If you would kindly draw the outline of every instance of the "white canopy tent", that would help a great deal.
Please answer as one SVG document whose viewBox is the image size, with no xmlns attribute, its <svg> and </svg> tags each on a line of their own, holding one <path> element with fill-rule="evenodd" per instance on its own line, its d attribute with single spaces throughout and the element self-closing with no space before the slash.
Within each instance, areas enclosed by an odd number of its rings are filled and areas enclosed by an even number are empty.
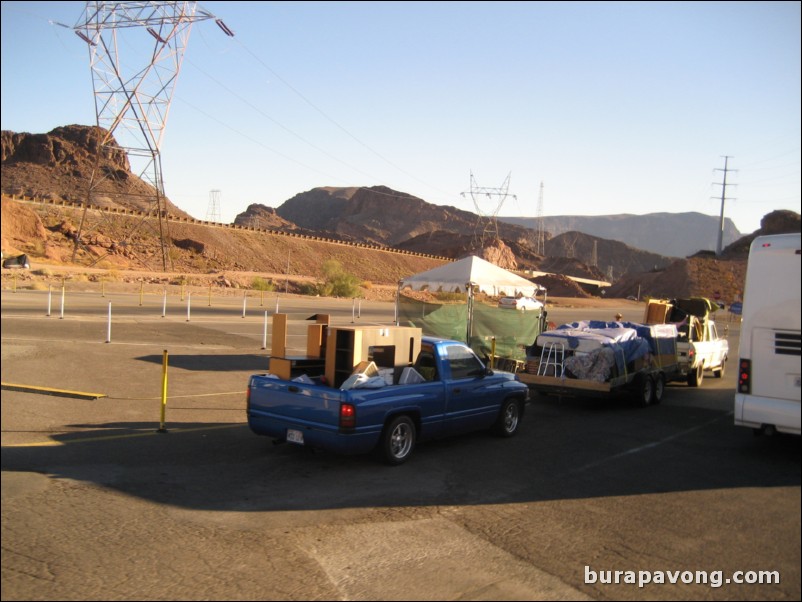
<svg viewBox="0 0 802 602">
<path fill-rule="evenodd" d="M 545 305 L 545 288 L 476 256 L 469 256 L 452 263 L 405 278 L 399 282 L 396 304 L 397 323 L 400 315 L 400 305 L 401 291 L 408 287 L 418 291 L 426 289 L 432 292 L 460 292 L 466 295 L 467 306 L 466 325 L 466 342 L 470 343 L 474 334 L 474 296 L 477 291 L 493 296 L 524 296 L 535 297 L 540 291 L 544 294 L 539 300 Z M 546 311 L 539 312 L 541 323 Z"/>
<path fill-rule="evenodd" d="M 543 287 L 476 256 L 470 256 L 449 264 L 424 272 L 409 277 L 400 281 L 399 289 L 409 287 L 415 290 L 422 290 L 427 288 L 431 291 L 455 292 L 459 291 L 466 292 L 474 290 L 493 296 L 507 295 L 512 296 L 521 295 L 534 297 L 538 291 L 546 291 Z"/>
</svg>

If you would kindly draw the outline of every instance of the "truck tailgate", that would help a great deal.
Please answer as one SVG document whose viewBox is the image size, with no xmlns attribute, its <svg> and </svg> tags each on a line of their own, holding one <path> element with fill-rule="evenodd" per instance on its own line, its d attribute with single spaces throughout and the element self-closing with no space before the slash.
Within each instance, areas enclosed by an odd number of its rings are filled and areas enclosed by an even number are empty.
<svg viewBox="0 0 802 602">
<path fill-rule="evenodd" d="M 325 386 L 288 381 L 267 377 L 253 377 L 249 385 L 250 390 L 248 410 L 258 413 L 272 414 L 291 419 L 336 426 L 338 422 L 339 405 L 343 397 L 343 391 Z"/>
</svg>

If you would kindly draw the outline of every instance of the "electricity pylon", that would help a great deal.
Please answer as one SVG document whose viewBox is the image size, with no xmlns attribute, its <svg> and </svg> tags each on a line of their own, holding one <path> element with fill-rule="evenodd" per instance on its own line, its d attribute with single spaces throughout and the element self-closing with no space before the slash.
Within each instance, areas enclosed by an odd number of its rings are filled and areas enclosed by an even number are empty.
<svg viewBox="0 0 802 602">
<path fill-rule="evenodd" d="M 220 205 L 221 191 L 216 189 L 210 190 L 210 197 L 206 215 L 206 221 L 216 223 L 221 223 L 221 207 Z"/>
<path fill-rule="evenodd" d="M 132 236 L 148 218 L 157 217 L 163 270 L 167 271 L 169 234 L 166 230 L 167 216 L 160 152 L 171 102 L 192 25 L 196 22 L 213 18 L 226 35 L 233 36 L 233 32 L 219 19 L 193 2 L 182 1 L 105 2 L 91 1 L 86 3 L 85 13 L 72 30 L 88 45 L 92 75 L 99 140 L 95 165 L 74 247 L 73 262 L 80 246 L 88 207 L 102 203 L 105 197 L 118 199 L 117 204 L 140 210 L 143 205 L 149 207 L 141 221 L 123 234 L 115 244 L 128 246 Z M 119 164 L 121 152 L 127 159 L 131 172 L 152 188 L 137 186 L 136 178 L 129 178 L 126 170 L 114 170 L 101 163 L 101 158 L 116 157 Z M 122 57 L 121 48 L 130 54 Z"/>
<path fill-rule="evenodd" d="M 500 239 L 498 227 L 497 216 L 505 200 L 510 196 L 516 200 L 516 195 L 509 195 L 508 191 L 511 174 L 508 174 L 502 186 L 498 188 L 479 187 L 476 183 L 472 171 L 470 177 L 470 191 L 460 193 L 464 197 L 467 193 L 471 196 L 478 215 L 477 223 L 474 232 L 474 245 L 478 244 L 479 248 L 484 248 L 488 238 L 492 236 L 494 242 Z"/>
</svg>

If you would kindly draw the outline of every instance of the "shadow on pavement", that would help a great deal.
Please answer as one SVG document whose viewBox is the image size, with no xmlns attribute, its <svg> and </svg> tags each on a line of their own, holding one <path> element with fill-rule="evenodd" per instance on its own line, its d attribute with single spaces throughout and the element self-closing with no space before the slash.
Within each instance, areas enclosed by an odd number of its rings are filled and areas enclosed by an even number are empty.
<svg viewBox="0 0 802 602">
<path fill-rule="evenodd" d="M 353 507 L 495 504 L 744 487 L 800 486 L 800 437 L 755 438 L 749 430 L 733 426 L 730 414 L 715 409 L 664 405 L 641 410 L 616 403 L 604 410 L 585 401 L 570 403 L 540 402 L 529 405 L 521 431 L 512 439 L 500 439 L 483 432 L 419 444 L 412 459 L 400 467 L 387 467 L 372 456 L 339 456 L 289 444 L 275 445 L 268 439 L 254 435 L 244 423 L 210 423 L 188 422 L 167 424 L 169 433 L 156 433 L 157 423 L 119 422 L 96 425 L 85 431 L 53 435 L 53 445 L 2 448 L 3 471 L 24 471 L 89 482 L 152 501 L 192 509 L 249 511 L 331 509 Z"/>
</svg>

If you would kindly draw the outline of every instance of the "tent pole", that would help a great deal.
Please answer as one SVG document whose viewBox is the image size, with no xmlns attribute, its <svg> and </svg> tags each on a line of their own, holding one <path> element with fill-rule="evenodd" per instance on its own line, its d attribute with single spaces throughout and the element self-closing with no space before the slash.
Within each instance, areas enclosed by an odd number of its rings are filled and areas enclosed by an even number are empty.
<svg viewBox="0 0 802 602">
<path fill-rule="evenodd" d="M 402 286 L 403 281 L 399 280 L 397 288 L 395 303 L 395 326 L 400 326 L 400 293 Z"/>
<path fill-rule="evenodd" d="M 470 346 L 472 333 L 473 309 L 473 283 L 469 281 L 466 285 L 467 301 L 467 321 L 466 344 Z"/>
</svg>

